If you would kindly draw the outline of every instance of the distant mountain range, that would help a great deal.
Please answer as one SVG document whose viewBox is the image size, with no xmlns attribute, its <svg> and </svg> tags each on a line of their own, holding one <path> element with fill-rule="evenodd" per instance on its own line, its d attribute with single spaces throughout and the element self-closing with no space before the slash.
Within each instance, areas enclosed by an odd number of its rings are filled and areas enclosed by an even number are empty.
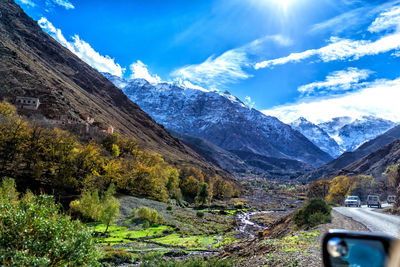
<svg viewBox="0 0 400 267">
<path fill-rule="evenodd" d="M 334 177 L 340 173 L 346 173 L 348 174 L 353 173 L 358 174 L 363 173 L 368 174 L 372 173 L 363 162 L 364 158 L 369 163 L 373 162 L 368 157 L 373 154 L 374 160 L 377 159 L 376 155 L 380 155 L 381 159 L 386 158 L 386 162 L 396 162 L 397 158 L 392 156 L 393 161 L 387 160 L 390 159 L 389 154 L 395 155 L 390 151 L 385 155 L 386 150 L 382 150 L 376 154 L 374 153 L 394 142 L 396 142 L 400 137 L 400 126 L 396 126 L 378 137 L 365 143 L 352 152 L 346 152 L 336 159 L 319 168 L 310 172 L 303 177 L 304 180 L 310 181 L 322 178 L 330 178 Z M 381 177 L 381 171 L 384 170 L 387 166 L 384 161 L 380 161 L 381 167 L 376 167 L 380 165 L 375 162 L 374 171 L 374 175 L 378 175 L 375 177 Z M 354 162 L 359 162 L 358 165 L 363 165 L 364 171 L 362 173 L 360 168 L 355 165 L 351 166 Z M 393 147 L 397 148 L 397 145 Z"/>
<path fill-rule="evenodd" d="M 157 122 L 174 131 L 188 135 L 202 138 L 227 151 L 246 152 L 266 157 L 296 160 L 315 166 L 320 166 L 333 159 L 328 153 L 324 152 L 310 141 L 301 133 L 292 129 L 289 125 L 285 124 L 274 117 L 267 116 L 255 109 L 249 107 L 228 92 L 211 91 L 186 87 L 171 83 L 162 83 L 153 85 L 142 79 L 125 80 L 108 74 L 104 74 L 108 79 L 121 88 L 128 97 L 154 118 Z M 239 157 L 243 157 L 242 153 L 236 153 Z"/>
<path fill-rule="evenodd" d="M 326 122 L 317 125 L 310 122 L 303 118 L 299 118 L 290 124 L 293 128 L 299 131 L 324 151 L 328 153 L 335 158 L 345 152 L 350 152 L 354 150 L 364 143 L 382 134 L 396 125 L 394 122 L 371 116 L 364 116 L 359 119 L 354 120 L 349 117 L 338 117 Z"/>
</svg>

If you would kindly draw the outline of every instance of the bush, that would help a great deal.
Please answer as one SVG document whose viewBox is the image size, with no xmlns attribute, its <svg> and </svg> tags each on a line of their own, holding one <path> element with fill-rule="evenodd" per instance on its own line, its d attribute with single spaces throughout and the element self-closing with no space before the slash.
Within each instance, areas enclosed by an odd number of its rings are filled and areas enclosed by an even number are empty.
<svg viewBox="0 0 400 267">
<path fill-rule="evenodd" d="M 293 218 L 295 224 L 299 227 L 304 226 L 309 227 L 313 227 L 319 224 L 329 222 L 331 221 L 331 215 L 330 217 L 331 208 L 324 200 L 316 198 L 318 199 L 312 199 L 308 201 L 303 207 L 296 212 Z"/>
<path fill-rule="evenodd" d="M 234 204 L 235 209 L 243 209 L 244 207 L 244 203 L 242 202 L 238 202 Z"/>
<path fill-rule="evenodd" d="M 134 258 L 134 256 L 130 253 L 121 249 L 113 250 L 115 249 L 111 249 L 107 251 L 106 251 L 103 256 L 101 260 L 102 264 L 107 263 L 111 266 L 120 265 L 126 263 L 132 263 L 132 261 Z"/>
<path fill-rule="evenodd" d="M 132 210 L 131 215 L 136 219 L 142 220 L 155 224 L 160 224 L 165 223 L 165 221 L 164 217 L 157 212 L 157 210 L 143 206 L 140 207 L 140 208 Z"/>
<path fill-rule="evenodd" d="M 172 209 L 171 205 L 170 207 L 169 205 L 166 209 L 167 211 L 171 211 Z"/>
<path fill-rule="evenodd" d="M 200 218 L 203 218 L 204 216 L 204 212 L 200 211 L 197 211 L 196 216 Z"/>
<path fill-rule="evenodd" d="M 42 195 L 36 196 L 31 193 L 27 193 L 20 199 L 11 199 L 0 195 L 0 264 L 8 266 L 97 266 L 98 253 L 95 247 L 95 243 L 89 230 L 78 221 L 73 221 L 70 217 L 60 213 L 60 206 L 54 203 L 54 199 L 52 196 Z"/>
</svg>

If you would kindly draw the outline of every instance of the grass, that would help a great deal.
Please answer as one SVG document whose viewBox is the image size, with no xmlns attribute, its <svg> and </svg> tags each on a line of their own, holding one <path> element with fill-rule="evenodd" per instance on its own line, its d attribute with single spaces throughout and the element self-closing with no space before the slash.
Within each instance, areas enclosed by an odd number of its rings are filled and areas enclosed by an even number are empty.
<svg viewBox="0 0 400 267">
<path fill-rule="evenodd" d="M 102 244 L 112 244 L 129 243 L 133 241 L 129 238 L 139 238 L 157 236 L 161 235 L 165 233 L 173 230 L 173 228 L 169 226 L 164 226 L 164 225 L 156 227 L 151 227 L 139 230 L 131 230 L 128 228 L 115 225 L 111 225 L 108 230 L 108 233 L 106 237 L 97 237 L 98 242 Z M 93 227 L 93 230 L 97 233 L 104 233 L 106 227 L 104 224 L 96 223 L 90 223 L 89 226 Z"/>
</svg>

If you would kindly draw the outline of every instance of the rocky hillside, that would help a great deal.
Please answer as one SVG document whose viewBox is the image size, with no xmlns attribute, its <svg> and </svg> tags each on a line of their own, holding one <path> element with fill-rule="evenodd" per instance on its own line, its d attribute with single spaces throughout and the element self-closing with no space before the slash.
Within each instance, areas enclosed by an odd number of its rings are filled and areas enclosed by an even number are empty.
<svg viewBox="0 0 400 267">
<path fill-rule="evenodd" d="M 347 152 L 343 154 L 338 158 L 319 168 L 311 172 L 304 176 L 305 179 L 309 181 L 317 179 L 324 177 L 332 177 L 336 175 L 338 171 L 355 162 L 374 152 L 387 145 L 399 138 L 400 138 L 400 126 L 396 126 L 383 134 L 374 139 L 363 144 L 359 148 L 352 152 Z"/>
<path fill-rule="evenodd" d="M 277 180 L 287 180 L 294 179 L 314 169 L 312 166 L 295 160 L 272 158 L 249 152 L 241 151 L 227 151 L 211 143 L 204 139 L 187 135 L 170 130 L 173 136 L 178 138 L 208 161 L 212 162 L 223 169 L 227 170 L 237 177 L 252 177 L 265 178 Z"/>
<path fill-rule="evenodd" d="M 205 162 L 194 152 L 169 134 L 163 127 L 158 124 L 102 75 L 88 65 L 45 33 L 13 0 L 1 0 L 0 5 L 0 99 L 14 102 L 16 96 L 29 96 L 38 97 L 41 103 L 38 112 L 49 118 L 53 118 L 58 115 L 69 115 L 79 119 L 83 113 L 89 113 L 101 127 L 113 126 L 117 132 L 127 136 L 135 137 L 140 145 L 147 150 L 160 153 L 168 160 L 175 163 L 191 163 L 200 165 L 211 170 L 216 170 L 212 166 Z"/>
<path fill-rule="evenodd" d="M 387 167 L 393 164 L 396 164 L 400 158 L 400 139 L 396 139 L 396 140 L 384 146 L 372 153 L 366 156 L 361 159 L 356 161 L 340 170 L 335 172 L 331 174 L 331 176 L 344 175 L 356 175 L 360 174 L 371 175 L 375 178 L 380 178 Z"/>
<path fill-rule="evenodd" d="M 292 128 L 300 132 L 321 149 L 329 154 L 334 158 L 338 157 L 341 153 L 341 149 L 335 140 L 326 133 L 323 129 L 302 117 L 301 117 L 294 121 L 290 124 Z"/>
<path fill-rule="evenodd" d="M 154 86 L 142 79 L 124 80 L 108 75 L 107 76 L 112 82 L 120 87 L 131 100 L 135 102 L 149 114 L 159 123 L 172 130 L 205 139 L 217 146 L 229 151 L 244 151 L 268 157 L 298 160 L 316 166 L 320 166 L 333 158 L 322 151 L 299 132 L 294 130 L 274 117 L 267 116 L 256 110 L 248 107 L 227 91 L 221 92 L 190 88 L 170 83 L 161 83 Z"/>
</svg>

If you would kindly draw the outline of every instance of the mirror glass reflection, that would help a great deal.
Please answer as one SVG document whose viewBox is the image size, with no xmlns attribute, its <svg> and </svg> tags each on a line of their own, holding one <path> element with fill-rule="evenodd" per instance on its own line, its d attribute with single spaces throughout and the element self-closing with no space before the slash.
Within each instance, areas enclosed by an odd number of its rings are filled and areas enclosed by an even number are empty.
<svg viewBox="0 0 400 267">
<path fill-rule="evenodd" d="M 331 266 L 340 266 L 363 267 L 382 267 L 386 265 L 386 254 L 384 246 L 382 242 L 378 240 L 370 240 L 364 239 L 348 238 L 332 237 L 327 243 L 327 250 L 329 255 Z"/>
</svg>

